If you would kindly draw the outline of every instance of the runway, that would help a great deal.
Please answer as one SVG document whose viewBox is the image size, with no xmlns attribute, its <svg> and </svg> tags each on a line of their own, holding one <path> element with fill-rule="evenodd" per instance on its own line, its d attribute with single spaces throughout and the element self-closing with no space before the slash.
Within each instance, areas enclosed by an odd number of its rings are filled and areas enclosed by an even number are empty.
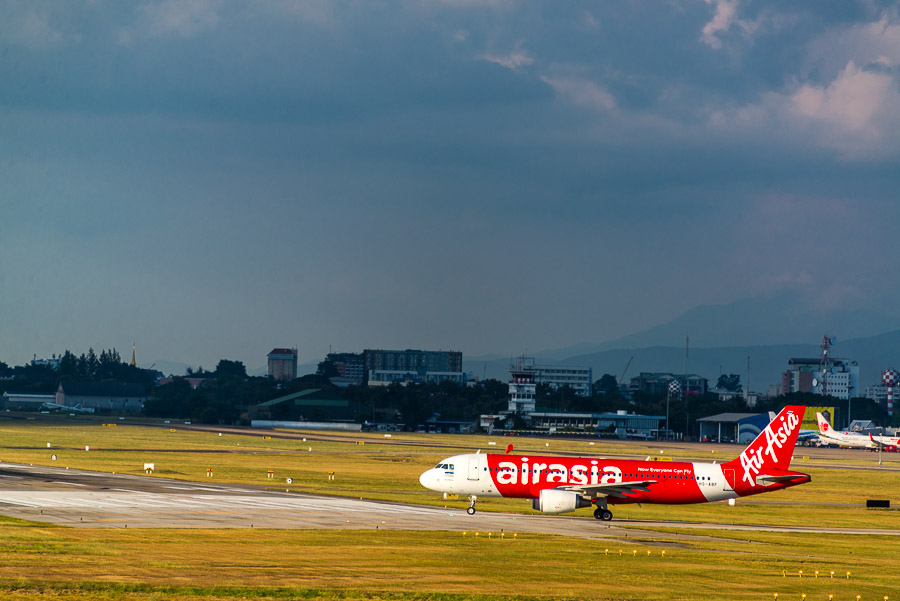
<svg viewBox="0 0 900 601">
<path fill-rule="evenodd" d="M 461 510 L 335 497 L 318 496 L 237 485 L 217 485 L 143 476 L 101 473 L 59 468 L 0 463 L 0 514 L 36 522 L 81 528 L 262 528 L 285 529 L 379 529 L 426 530 L 513 534 L 529 532 L 592 539 L 614 539 L 658 537 L 657 533 L 642 528 L 664 527 L 691 530 L 709 529 L 720 530 L 786 531 L 803 533 L 879 534 L 900 536 L 900 531 L 829 528 L 798 528 L 653 521 L 603 522 L 581 516 L 523 515 L 483 511 L 470 516 Z M 676 537 L 684 540 L 696 540 L 704 537 L 684 533 Z"/>
</svg>

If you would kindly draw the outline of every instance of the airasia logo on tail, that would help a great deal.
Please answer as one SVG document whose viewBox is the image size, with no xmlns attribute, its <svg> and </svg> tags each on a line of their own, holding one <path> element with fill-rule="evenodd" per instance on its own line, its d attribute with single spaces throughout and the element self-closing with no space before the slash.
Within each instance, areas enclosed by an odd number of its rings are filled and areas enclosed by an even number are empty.
<svg viewBox="0 0 900 601">
<path fill-rule="evenodd" d="M 753 487 L 757 486 L 755 478 L 764 466 L 769 465 L 777 466 L 780 462 L 780 452 L 795 429 L 800 423 L 800 417 L 790 410 L 779 415 L 777 419 L 766 426 L 762 434 L 748 447 L 740 454 L 740 462 L 743 469 L 743 475 L 742 480 Z M 775 430 L 776 421 L 778 426 Z"/>
</svg>

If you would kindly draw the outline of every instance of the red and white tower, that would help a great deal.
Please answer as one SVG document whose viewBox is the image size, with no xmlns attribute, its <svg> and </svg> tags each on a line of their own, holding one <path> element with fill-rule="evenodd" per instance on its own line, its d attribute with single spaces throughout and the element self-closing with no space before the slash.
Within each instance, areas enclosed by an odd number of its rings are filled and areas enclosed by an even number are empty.
<svg viewBox="0 0 900 601">
<path fill-rule="evenodd" d="M 895 369 L 888 369 L 882 372 L 882 382 L 887 388 L 887 395 L 886 399 L 887 411 L 889 418 L 893 413 L 893 390 L 900 380 L 900 375 Z"/>
</svg>

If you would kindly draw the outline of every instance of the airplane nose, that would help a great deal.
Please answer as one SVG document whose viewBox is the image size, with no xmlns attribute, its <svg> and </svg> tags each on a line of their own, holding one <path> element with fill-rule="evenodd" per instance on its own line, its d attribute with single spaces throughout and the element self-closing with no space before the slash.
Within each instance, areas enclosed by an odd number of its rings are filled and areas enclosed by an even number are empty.
<svg viewBox="0 0 900 601">
<path fill-rule="evenodd" d="M 420 475 L 419 481 L 422 486 L 429 489 L 434 489 L 434 481 L 433 470 L 429 469 L 424 472 Z"/>
</svg>

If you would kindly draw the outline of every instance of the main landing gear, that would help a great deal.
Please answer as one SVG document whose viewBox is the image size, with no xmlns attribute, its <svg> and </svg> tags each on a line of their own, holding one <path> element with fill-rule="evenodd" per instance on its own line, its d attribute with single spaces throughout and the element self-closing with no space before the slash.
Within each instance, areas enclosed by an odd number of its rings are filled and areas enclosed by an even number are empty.
<svg viewBox="0 0 900 601">
<path fill-rule="evenodd" d="M 474 494 L 468 497 L 470 501 L 470 505 L 466 510 L 467 514 L 472 515 L 476 513 L 475 505 L 477 498 Z"/>
<path fill-rule="evenodd" d="M 605 521 L 611 521 L 613 517 L 612 512 L 605 507 L 598 507 L 594 510 L 594 518 Z"/>
</svg>

